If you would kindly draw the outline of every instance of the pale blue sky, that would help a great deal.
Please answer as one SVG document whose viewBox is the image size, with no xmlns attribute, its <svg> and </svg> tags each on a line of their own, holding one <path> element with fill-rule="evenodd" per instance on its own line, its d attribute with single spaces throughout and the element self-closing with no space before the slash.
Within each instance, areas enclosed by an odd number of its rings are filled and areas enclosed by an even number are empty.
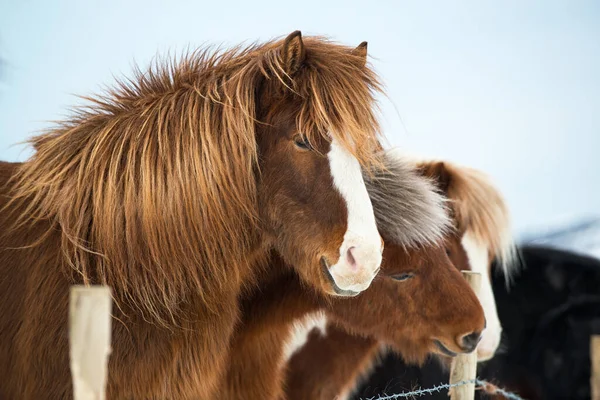
<svg viewBox="0 0 600 400">
<path fill-rule="evenodd" d="M 5 60 L 0 81 L 0 160 L 24 160 L 29 153 L 11 145 L 50 125 L 47 121 L 61 119 L 69 106 L 78 103 L 72 94 L 90 94 L 113 82 L 113 75 L 129 74 L 133 60 L 144 67 L 155 54 L 210 43 L 229 45 L 244 41 L 268 39 L 299 29 L 305 34 L 323 34 L 352 46 L 367 39 L 372 62 L 387 86 L 390 99 L 382 99 L 385 131 L 390 143 L 421 154 L 442 157 L 482 169 L 491 175 L 507 197 L 518 230 L 528 229 L 559 217 L 600 215 L 600 39 L 600 1 L 388 1 L 305 1 L 301 2 L 269 1 L 222 2 L 180 1 L 98 1 L 0 0 L 0 58 Z"/>
</svg>

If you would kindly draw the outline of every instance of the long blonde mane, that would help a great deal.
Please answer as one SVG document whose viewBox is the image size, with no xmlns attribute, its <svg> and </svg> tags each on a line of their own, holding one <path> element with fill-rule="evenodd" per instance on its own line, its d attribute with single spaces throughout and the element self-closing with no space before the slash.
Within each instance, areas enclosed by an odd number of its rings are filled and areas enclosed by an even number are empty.
<svg viewBox="0 0 600 400">
<path fill-rule="evenodd" d="M 453 217 L 456 221 L 457 228 L 464 233 L 469 232 L 475 241 L 486 246 L 490 255 L 496 259 L 508 280 L 519 264 L 517 250 L 514 242 L 510 212 L 503 196 L 493 183 L 491 178 L 481 171 L 443 160 L 429 159 L 414 154 L 410 154 L 400 149 L 396 148 L 387 150 L 388 157 L 409 162 L 417 168 L 426 168 L 436 163 L 443 163 L 446 173 L 450 179 L 447 196 Z"/>
<path fill-rule="evenodd" d="M 378 147 L 379 128 L 376 117 L 374 95 L 381 90 L 377 76 L 349 48 L 318 37 L 304 38 L 306 57 L 305 66 L 291 77 L 286 74 L 280 53 L 281 40 L 224 51 L 199 50 L 176 61 L 157 61 L 145 72 L 136 71 L 134 78 L 122 82 L 103 96 L 88 98 L 89 105 L 75 110 L 72 117 L 55 128 L 30 140 L 36 152 L 18 171 L 11 183 L 12 193 L 7 209 L 18 212 L 14 229 L 32 226 L 39 220 L 49 221 L 50 229 L 40 234 L 41 238 L 57 230 L 61 233 L 64 263 L 78 281 L 111 285 L 117 299 L 125 300 L 159 321 L 172 320 L 179 307 L 193 294 L 202 296 L 202 301 L 209 306 L 219 303 L 217 291 L 242 279 L 242 266 L 249 264 L 248 253 L 260 239 L 256 192 L 258 161 L 256 139 L 257 113 L 256 95 L 264 82 L 279 83 L 282 91 L 299 100 L 298 129 L 310 138 L 318 135 L 336 138 L 366 166 L 374 162 L 373 149 Z"/>
<path fill-rule="evenodd" d="M 508 279 L 518 263 L 516 259 L 517 254 L 512 232 L 510 213 L 505 200 L 500 192 L 492 183 L 491 178 L 479 170 L 457 165 L 444 161 L 445 167 L 451 177 L 451 183 L 448 188 L 448 193 L 459 229 L 470 233 L 477 242 L 487 246 L 490 253 L 497 261 L 502 268 Z"/>
</svg>

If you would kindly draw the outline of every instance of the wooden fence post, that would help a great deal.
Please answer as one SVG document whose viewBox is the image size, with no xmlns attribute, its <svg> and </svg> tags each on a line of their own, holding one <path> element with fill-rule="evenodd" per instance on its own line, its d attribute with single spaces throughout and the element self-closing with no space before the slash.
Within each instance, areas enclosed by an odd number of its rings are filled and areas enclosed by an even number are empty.
<svg viewBox="0 0 600 400">
<path fill-rule="evenodd" d="M 591 371 L 590 385 L 591 393 L 592 400 L 600 400 L 600 335 L 592 335 L 590 339 L 590 349 Z"/>
<path fill-rule="evenodd" d="M 476 350 L 468 354 L 462 354 L 455 356 L 451 364 L 450 375 L 450 384 L 471 380 L 476 378 L 477 368 L 477 352 Z M 450 388 L 449 393 L 451 400 L 474 400 L 475 394 L 475 383 Z M 481 274 L 469 271 L 461 271 L 464 277 L 472 288 L 476 295 L 478 296 L 481 282 Z"/>
<path fill-rule="evenodd" d="M 103 286 L 72 286 L 70 292 L 69 335 L 70 343 L 70 365 L 73 382 L 74 400 L 104 400 L 107 375 L 108 357 L 110 353 L 111 331 L 111 293 L 110 288 Z"/>
</svg>

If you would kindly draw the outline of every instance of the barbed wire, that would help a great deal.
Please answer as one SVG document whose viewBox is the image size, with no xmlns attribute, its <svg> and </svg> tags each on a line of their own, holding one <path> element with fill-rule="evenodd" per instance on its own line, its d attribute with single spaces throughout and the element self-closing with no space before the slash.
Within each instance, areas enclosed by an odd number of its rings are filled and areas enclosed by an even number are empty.
<svg viewBox="0 0 600 400">
<path fill-rule="evenodd" d="M 385 396 L 374 397 L 361 399 L 362 400 L 393 400 L 403 398 L 415 397 L 428 395 L 455 387 L 461 386 L 469 384 L 474 384 L 483 388 L 488 394 L 499 394 L 510 400 L 525 400 L 517 394 L 507 391 L 489 382 L 478 379 L 474 379 L 470 380 L 462 381 L 451 384 L 441 384 L 431 388 L 419 389 L 413 391 Z"/>
</svg>

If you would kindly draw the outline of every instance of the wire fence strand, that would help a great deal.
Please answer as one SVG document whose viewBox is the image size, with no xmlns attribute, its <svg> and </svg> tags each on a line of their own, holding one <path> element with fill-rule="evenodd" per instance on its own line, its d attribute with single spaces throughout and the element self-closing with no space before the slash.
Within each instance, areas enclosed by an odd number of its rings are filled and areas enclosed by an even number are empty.
<svg viewBox="0 0 600 400">
<path fill-rule="evenodd" d="M 478 379 L 473 379 L 450 384 L 441 384 L 431 388 L 419 389 L 413 391 L 385 396 L 363 398 L 360 400 L 393 400 L 403 398 L 410 398 L 428 395 L 455 387 L 470 384 L 475 384 L 485 390 L 490 394 L 499 394 L 510 400 L 526 400 L 516 394 L 505 390 L 489 382 Z"/>
</svg>

